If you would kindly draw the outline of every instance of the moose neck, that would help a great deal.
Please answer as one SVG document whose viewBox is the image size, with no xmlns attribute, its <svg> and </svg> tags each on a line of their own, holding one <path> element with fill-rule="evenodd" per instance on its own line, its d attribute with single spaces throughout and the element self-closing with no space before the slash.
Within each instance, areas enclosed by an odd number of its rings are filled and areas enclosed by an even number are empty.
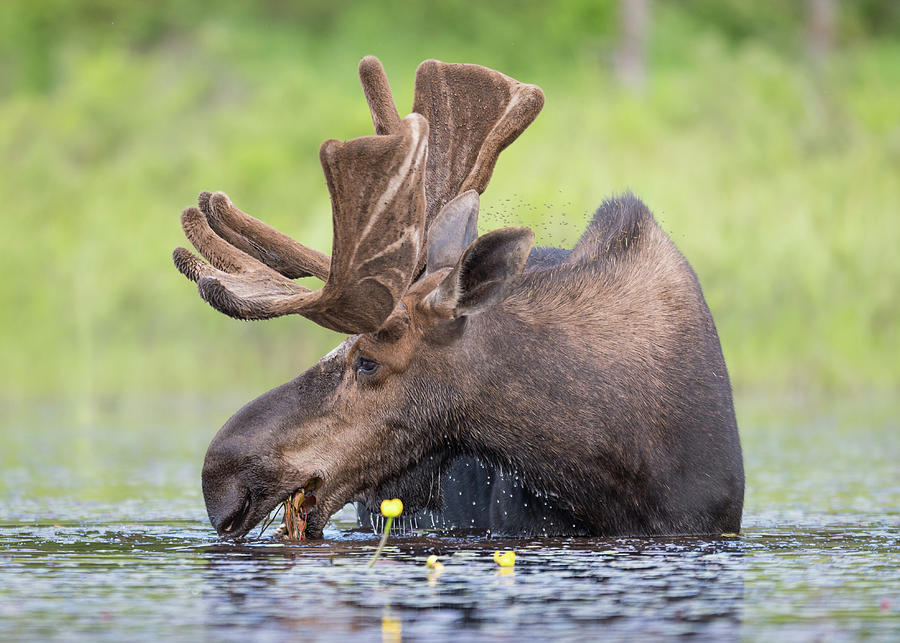
<svg viewBox="0 0 900 643">
<path fill-rule="evenodd" d="M 634 486 L 636 466 L 625 461 L 632 438 L 616 418 L 615 401 L 619 398 L 614 387 L 605 381 L 603 358 L 585 351 L 574 334 L 568 336 L 553 327 L 499 308 L 496 312 L 472 319 L 467 333 L 466 360 L 480 360 L 479 368 L 461 369 L 468 403 L 460 424 L 460 438 L 465 450 L 504 471 L 518 473 L 529 490 L 551 500 L 559 507 L 586 521 L 600 515 L 616 524 L 592 525 L 597 532 L 620 530 L 623 525 L 635 533 L 644 531 L 642 525 L 628 524 L 633 513 L 628 506 L 635 498 L 626 492 Z M 595 509 L 601 503 L 606 507 L 602 514 Z"/>
</svg>

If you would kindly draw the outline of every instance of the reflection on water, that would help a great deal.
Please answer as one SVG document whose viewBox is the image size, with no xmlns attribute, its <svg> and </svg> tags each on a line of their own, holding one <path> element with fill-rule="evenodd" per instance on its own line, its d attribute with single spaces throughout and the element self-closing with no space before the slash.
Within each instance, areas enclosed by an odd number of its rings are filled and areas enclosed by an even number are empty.
<svg viewBox="0 0 900 643">
<path fill-rule="evenodd" d="M 367 531 L 330 527 L 324 541 L 286 547 L 265 539 L 236 545 L 218 543 L 205 519 L 197 478 L 206 436 L 160 441 L 153 436 L 111 439 L 79 451 L 57 434 L 31 432 L 28 440 L 5 435 L 0 491 L 0 640 L 79 638 L 115 640 L 150 639 L 327 639 L 368 640 L 566 638 L 602 637 L 622 640 L 691 634 L 707 639 L 900 640 L 900 451 L 895 423 L 868 429 L 836 422 L 804 427 L 743 429 L 749 481 L 744 533 L 712 538 L 502 540 L 477 533 L 448 535 L 423 533 L 391 538 L 387 552 L 371 571 L 364 567 L 378 540 Z M 516 549 L 516 567 L 500 570 L 491 558 L 495 549 Z M 425 568 L 425 558 L 438 554 L 445 567 L 439 574 Z M 90 468 L 71 453 L 89 454 L 96 467 Z"/>
<path fill-rule="evenodd" d="M 609 637 L 696 634 L 722 639 L 793 632 L 800 637 L 833 637 L 851 633 L 888 638 L 899 633 L 900 547 L 896 525 L 873 524 L 870 517 L 858 516 L 850 523 L 836 521 L 811 528 L 751 527 L 741 537 L 656 539 L 567 539 L 515 541 L 443 536 L 393 538 L 393 549 L 371 571 L 364 567 L 377 540 L 367 533 L 330 530 L 327 541 L 288 547 L 265 541 L 236 545 L 217 544 L 203 522 L 92 523 L 62 524 L 7 522 L 0 524 L 3 552 L 0 572 L 0 636 L 44 639 L 79 634 L 112 639 L 169 636 L 191 638 L 359 637 L 396 636 L 449 638 L 465 632 L 477 637 L 584 636 L 592 632 Z M 500 569 L 492 561 L 493 550 L 514 547 L 518 552 L 516 568 Z M 438 576 L 423 564 L 429 554 L 439 554 L 445 566 Z"/>
</svg>

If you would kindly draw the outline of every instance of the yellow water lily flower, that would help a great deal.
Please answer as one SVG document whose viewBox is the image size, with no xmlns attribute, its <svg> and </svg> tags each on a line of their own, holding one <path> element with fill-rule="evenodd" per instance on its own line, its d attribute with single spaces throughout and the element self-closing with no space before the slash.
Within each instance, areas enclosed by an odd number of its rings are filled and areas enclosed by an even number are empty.
<svg viewBox="0 0 900 643">
<path fill-rule="evenodd" d="M 515 565 L 516 555 L 514 551 L 507 551 L 505 552 L 495 551 L 493 556 L 495 563 L 501 567 L 511 567 Z"/>
<path fill-rule="evenodd" d="M 426 561 L 426 567 L 435 570 L 437 573 L 443 570 L 444 566 L 438 559 L 437 555 L 430 555 Z"/>
<path fill-rule="evenodd" d="M 395 498 L 390 500 L 383 500 L 380 506 L 381 514 L 387 518 L 384 525 L 382 537 L 378 546 L 374 554 L 367 567 L 371 568 L 379 557 L 384 547 L 391 529 L 393 519 L 401 514 L 403 510 L 403 502 L 399 499 Z"/>
<path fill-rule="evenodd" d="M 403 512 L 403 502 L 399 499 L 395 498 L 390 500 L 383 500 L 380 506 L 380 509 L 383 516 L 390 518 L 398 517 Z"/>
</svg>

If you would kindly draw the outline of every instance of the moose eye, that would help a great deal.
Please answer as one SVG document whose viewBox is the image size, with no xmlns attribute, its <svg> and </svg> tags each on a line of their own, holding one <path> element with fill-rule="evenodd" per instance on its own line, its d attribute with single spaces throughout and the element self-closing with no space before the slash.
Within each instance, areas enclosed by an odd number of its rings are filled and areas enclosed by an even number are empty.
<svg viewBox="0 0 900 643">
<path fill-rule="evenodd" d="M 363 357 L 358 357 L 356 361 L 356 369 L 359 374 L 366 375 L 372 375 L 378 370 L 378 363 L 370 359 Z"/>
</svg>

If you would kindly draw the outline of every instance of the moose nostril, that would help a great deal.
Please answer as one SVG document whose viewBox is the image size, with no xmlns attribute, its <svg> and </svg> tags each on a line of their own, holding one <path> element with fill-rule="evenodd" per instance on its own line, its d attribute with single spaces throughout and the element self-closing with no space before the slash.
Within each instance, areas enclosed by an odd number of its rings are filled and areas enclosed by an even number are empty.
<svg viewBox="0 0 900 643">
<path fill-rule="evenodd" d="M 250 498 L 249 493 L 245 494 L 245 495 L 242 503 L 237 510 L 233 512 L 222 520 L 218 529 L 220 533 L 229 533 L 231 532 L 242 523 L 249 511 L 250 505 Z"/>
</svg>

